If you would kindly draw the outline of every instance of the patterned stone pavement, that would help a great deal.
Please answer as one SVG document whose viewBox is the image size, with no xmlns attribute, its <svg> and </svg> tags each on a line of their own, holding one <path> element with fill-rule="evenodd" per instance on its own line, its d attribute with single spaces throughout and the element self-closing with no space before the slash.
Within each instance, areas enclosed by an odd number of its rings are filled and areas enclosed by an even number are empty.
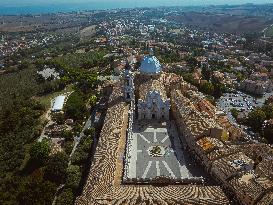
<svg viewBox="0 0 273 205">
<path fill-rule="evenodd" d="M 131 161 L 129 165 L 129 178 L 134 178 L 151 179 L 160 176 L 170 177 L 176 179 L 182 179 L 191 177 L 191 175 L 186 167 L 183 152 L 178 138 L 176 129 L 171 122 L 166 123 L 154 123 L 148 126 L 146 125 L 136 124 L 134 127 L 134 132 L 132 144 L 131 157 Z M 149 150 L 155 146 L 159 146 L 162 150 L 163 156 L 152 156 Z"/>
</svg>

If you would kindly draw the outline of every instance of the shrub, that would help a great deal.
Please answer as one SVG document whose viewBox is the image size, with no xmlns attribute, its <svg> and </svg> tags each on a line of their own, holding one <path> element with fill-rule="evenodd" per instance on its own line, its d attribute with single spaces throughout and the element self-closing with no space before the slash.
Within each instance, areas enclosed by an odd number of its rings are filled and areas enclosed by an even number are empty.
<svg viewBox="0 0 273 205">
<path fill-rule="evenodd" d="M 48 139 L 44 139 L 40 142 L 35 142 L 32 146 L 30 150 L 30 154 L 31 160 L 32 160 L 42 165 L 43 164 L 47 161 L 51 150 L 50 141 Z"/>
<path fill-rule="evenodd" d="M 56 201 L 56 205 L 73 205 L 74 203 L 74 198 L 72 189 L 68 188 L 63 190 L 62 191 L 59 196 L 58 196 Z"/>
<path fill-rule="evenodd" d="M 61 152 L 59 152 L 51 156 L 45 169 L 45 178 L 49 180 L 58 184 L 60 184 L 64 182 L 66 177 L 66 171 L 68 164 L 68 157 L 65 153 Z"/>
<path fill-rule="evenodd" d="M 75 165 L 70 165 L 67 169 L 66 186 L 72 189 L 75 194 L 77 190 L 78 189 L 81 178 L 81 171 L 79 166 Z"/>
</svg>

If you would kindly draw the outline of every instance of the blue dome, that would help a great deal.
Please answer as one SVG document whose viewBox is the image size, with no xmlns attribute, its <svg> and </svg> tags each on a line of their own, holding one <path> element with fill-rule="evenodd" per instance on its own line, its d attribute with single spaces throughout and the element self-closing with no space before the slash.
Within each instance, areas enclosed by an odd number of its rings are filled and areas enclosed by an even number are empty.
<svg viewBox="0 0 273 205">
<path fill-rule="evenodd" d="M 141 73 L 153 74 L 157 74 L 161 72 L 162 70 L 161 65 L 158 59 L 154 56 L 146 56 L 141 63 L 140 70 Z"/>
</svg>

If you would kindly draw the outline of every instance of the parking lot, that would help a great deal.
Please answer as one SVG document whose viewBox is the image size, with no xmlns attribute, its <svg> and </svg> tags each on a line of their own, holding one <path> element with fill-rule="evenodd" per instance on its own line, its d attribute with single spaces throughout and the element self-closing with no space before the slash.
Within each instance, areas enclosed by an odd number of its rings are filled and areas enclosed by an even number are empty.
<svg viewBox="0 0 273 205">
<path fill-rule="evenodd" d="M 225 111 L 225 112 L 229 112 L 231 110 L 229 109 L 235 108 L 239 110 L 239 111 L 243 111 L 248 112 L 252 110 L 256 107 L 259 106 L 261 106 L 262 103 L 258 101 L 254 98 L 252 96 L 242 93 L 235 94 L 231 93 L 225 93 L 219 100 L 217 103 L 218 108 L 219 108 Z"/>
<path fill-rule="evenodd" d="M 235 92 L 237 93 L 225 93 L 217 102 L 217 108 L 224 111 L 227 115 L 230 121 L 237 127 L 239 127 L 243 129 L 249 134 L 251 139 L 255 139 L 253 135 L 255 134 L 249 130 L 246 126 L 240 125 L 239 125 L 233 117 L 230 111 L 233 107 L 234 108 L 242 112 L 247 115 L 249 112 L 258 107 L 259 107 L 263 106 L 265 101 L 269 96 L 273 95 L 273 93 L 268 93 L 263 96 L 260 98 L 256 98 L 252 96 L 246 94 L 239 91 Z"/>
</svg>

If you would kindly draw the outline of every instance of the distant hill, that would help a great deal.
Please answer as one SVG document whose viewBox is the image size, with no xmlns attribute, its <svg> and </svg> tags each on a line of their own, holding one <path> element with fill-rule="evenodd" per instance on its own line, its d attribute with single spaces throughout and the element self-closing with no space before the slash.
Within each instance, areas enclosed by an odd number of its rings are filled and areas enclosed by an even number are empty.
<svg viewBox="0 0 273 205">
<path fill-rule="evenodd" d="M 205 30 L 212 31 L 232 33 L 258 32 L 262 32 L 262 30 L 273 23 L 273 20 L 260 16 L 251 16 L 235 15 L 215 13 L 201 12 L 188 12 L 175 15 L 171 15 L 166 18 L 169 20 L 174 21 L 185 25 L 190 26 L 201 28 Z"/>
</svg>

